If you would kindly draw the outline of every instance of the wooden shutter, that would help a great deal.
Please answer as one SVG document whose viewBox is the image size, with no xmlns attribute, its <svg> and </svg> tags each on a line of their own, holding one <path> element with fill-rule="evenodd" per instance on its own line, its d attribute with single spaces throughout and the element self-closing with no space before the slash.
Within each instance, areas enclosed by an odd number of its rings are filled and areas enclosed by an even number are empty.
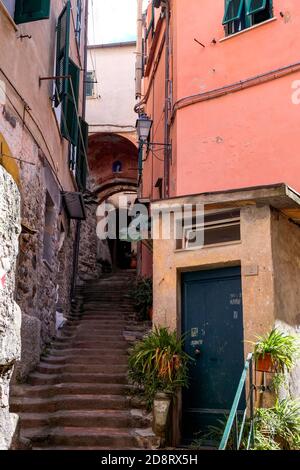
<svg viewBox="0 0 300 470">
<path fill-rule="evenodd" d="M 267 5 L 267 0 L 247 0 L 247 15 L 249 15 L 257 13 L 260 11 L 265 10 Z"/>
<path fill-rule="evenodd" d="M 236 20 L 239 20 L 241 17 L 242 10 L 244 2 L 244 0 L 225 0 L 225 12 L 223 20 L 223 25 L 227 24 Z"/>
<path fill-rule="evenodd" d="M 14 20 L 16 24 L 18 24 L 36 21 L 47 19 L 49 19 L 50 13 L 50 0 L 16 0 L 15 5 L 15 9 Z"/>
<path fill-rule="evenodd" d="M 68 65 L 68 73 L 71 78 L 73 86 L 73 92 L 70 80 L 66 80 L 67 85 L 66 89 L 66 93 L 63 98 L 62 105 L 62 116 L 61 127 L 62 135 L 74 145 L 76 146 L 78 141 L 78 125 L 77 112 L 79 92 L 80 70 L 78 66 L 69 58 Z"/>
<path fill-rule="evenodd" d="M 82 192 L 86 189 L 87 171 L 88 170 L 86 158 L 88 151 L 88 124 L 80 117 L 80 129 L 81 127 L 82 139 L 79 131 L 78 140 L 78 154 L 76 172 L 76 180 L 79 188 Z"/>
<path fill-rule="evenodd" d="M 67 76 L 69 73 L 69 58 L 70 36 L 70 29 L 71 7 L 70 1 L 68 1 L 66 5 L 62 11 L 58 19 L 57 26 L 57 34 L 56 57 L 56 71 L 55 73 L 57 77 Z M 56 78 L 55 103 L 56 108 L 64 98 L 67 92 L 68 80 L 61 78 Z"/>
</svg>

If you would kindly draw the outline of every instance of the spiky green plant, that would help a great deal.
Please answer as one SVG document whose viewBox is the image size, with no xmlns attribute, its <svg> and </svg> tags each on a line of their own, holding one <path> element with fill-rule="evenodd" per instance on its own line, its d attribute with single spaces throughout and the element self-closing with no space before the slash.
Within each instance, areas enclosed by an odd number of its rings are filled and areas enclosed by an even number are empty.
<svg viewBox="0 0 300 470">
<path fill-rule="evenodd" d="M 278 372 L 284 372 L 284 370 L 290 371 L 294 365 L 296 360 L 299 356 L 299 340 L 295 336 L 282 332 L 275 328 L 270 333 L 257 338 L 259 339 L 254 343 L 254 355 L 256 359 L 261 357 L 264 358 L 268 354 L 270 354 L 275 367 Z"/>
<path fill-rule="evenodd" d="M 173 394 L 181 387 L 188 387 L 188 363 L 190 359 L 188 355 L 183 351 L 183 338 L 178 339 L 176 332 L 171 332 L 166 328 L 160 328 L 156 327 L 153 331 L 141 341 L 136 344 L 130 354 L 129 359 L 129 376 L 132 382 L 141 389 L 143 389 L 149 408 L 151 408 L 156 392 L 167 392 Z"/>
<path fill-rule="evenodd" d="M 282 449 L 285 450 L 299 450 L 300 438 L 300 402 L 289 398 L 282 400 L 278 400 L 273 408 L 265 409 L 261 408 L 257 410 L 256 415 L 255 423 L 258 436 L 262 436 L 270 441 L 272 441 Z"/>
</svg>

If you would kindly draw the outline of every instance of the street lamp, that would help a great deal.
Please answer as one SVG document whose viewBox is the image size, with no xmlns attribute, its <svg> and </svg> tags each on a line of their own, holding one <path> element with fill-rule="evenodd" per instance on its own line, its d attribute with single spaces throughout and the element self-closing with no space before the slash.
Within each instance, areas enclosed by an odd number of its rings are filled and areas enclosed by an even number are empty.
<svg viewBox="0 0 300 470">
<path fill-rule="evenodd" d="M 146 143 L 147 142 L 149 138 L 150 132 L 153 122 L 146 114 L 141 114 L 137 120 L 136 123 L 136 127 L 139 141 L 142 145 Z"/>
</svg>

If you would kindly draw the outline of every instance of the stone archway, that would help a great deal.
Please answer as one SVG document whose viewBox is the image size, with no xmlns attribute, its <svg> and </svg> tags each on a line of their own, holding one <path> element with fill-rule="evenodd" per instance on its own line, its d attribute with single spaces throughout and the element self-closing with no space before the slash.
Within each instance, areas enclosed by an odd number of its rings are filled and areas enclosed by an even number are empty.
<svg viewBox="0 0 300 470">
<path fill-rule="evenodd" d="M 97 198 L 99 204 L 104 202 L 116 194 L 137 191 L 138 167 L 138 150 L 134 142 L 134 137 L 111 133 L 98 133 L 90 136 L 89 143 L 89 162 L 91 174 L 94 186 L 93 191 Z M 127 246 L 125 242 L 111 241 L 108 243 L 111 256 L 112 264 L 114 267 L 122 265 L 121 260 L 117 258 L 122 256 L 121 254 L 116 257 L 115 253 L 121 253 L 123 250 L 128 251 L 130 243 Z M 128 253 L 124 256 L 128 256 Z"/>
</svg>

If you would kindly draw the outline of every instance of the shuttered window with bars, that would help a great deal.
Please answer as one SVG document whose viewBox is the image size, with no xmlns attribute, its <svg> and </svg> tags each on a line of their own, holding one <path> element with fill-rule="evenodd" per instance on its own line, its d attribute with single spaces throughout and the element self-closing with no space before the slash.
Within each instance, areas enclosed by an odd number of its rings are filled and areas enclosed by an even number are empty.
<svg viewBox="0 0 300 470">
<path fill-rule="evenodd" d="M 78 66 L 69 58 L 68 73 L 70 77 L 67 81 L 66 93 L 65 94 L 62 101 L 62 116 L 61 129 L 62 135 L 74 145 L 77 145 L 78 129 L 78 119 L 77 115 L 78 103 L 79 92 L 80 76 L 80 70 Z"/>
</svg>

